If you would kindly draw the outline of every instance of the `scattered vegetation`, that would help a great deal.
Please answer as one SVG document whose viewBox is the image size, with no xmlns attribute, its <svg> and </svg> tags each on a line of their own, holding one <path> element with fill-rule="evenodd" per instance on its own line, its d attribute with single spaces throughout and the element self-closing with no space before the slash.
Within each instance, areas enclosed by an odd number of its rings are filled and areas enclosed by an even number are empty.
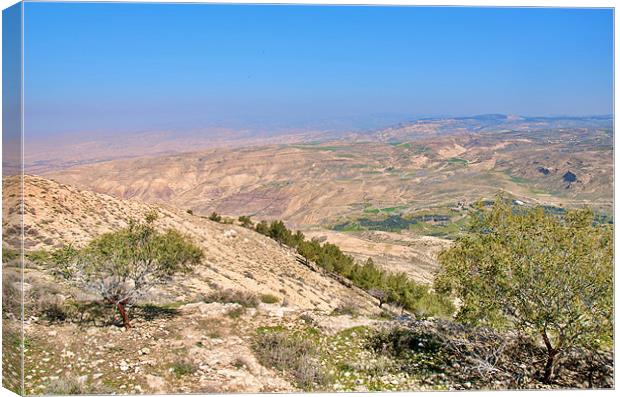
<svg viewBox="0 0 620 397">
<path fill-rule="evenodd" d="M 338 246 L 327 242 L 322 244 L 316 239 L 306 240 L 304 234 L 298 230 L 295 234 L 287 228 L 282 221 L 273 221 L 270 225 L 263 221 L 256 226 L 257 231 L 270 237 L 282 244 L 296 249 L 298 253 L 307 260 L 315 263 L 327 271 L 335 273 L 349 280 L 357 286 L 367 291 L 373 290 L 373 292 L 382 291 L 386 296 L 379 304 L 389 303 L 420 315 L 445 317 L 450 315 L 453 311 L 453 305 L 449 299 L 434 292 L 410 279 L 405 273 L 393 273 L 384 270 L 375 265 L 370 257 L 364 264 L 359 264 L 350 256 L 343 253 Z"/>
<path fill-rule="evenodd" d="M 449 385 L 457 389 L 528 389 L 540 387 L 541 371 L 532 363 L 545 362 L 545 350 L 531 339 L 515 333 L 501 333 L 489 328 L 466 325 L 450 321 L 415 321 L 410 323 L 380 328 L 372 331 L 364 343 L 365 348 L 373 351 L 375 355 L 388 359 L 401 371 L 444 388 Z M 571 349 L 566 358 L 564 370 L 559 374 L 558 382 L 565 387 L 611 387 L 613 359 L 611 353 L 593 356 L 582 349 Z"/>
<path fill-rule="evenodd" d="M 9 315 L 15 318 L 21 317 L 22 302 L 21 279 L 21 275 L 18 270 L 4 268 L 2 275 L 2 308 L 3 318 L 7 318 Z"/>
</svg>

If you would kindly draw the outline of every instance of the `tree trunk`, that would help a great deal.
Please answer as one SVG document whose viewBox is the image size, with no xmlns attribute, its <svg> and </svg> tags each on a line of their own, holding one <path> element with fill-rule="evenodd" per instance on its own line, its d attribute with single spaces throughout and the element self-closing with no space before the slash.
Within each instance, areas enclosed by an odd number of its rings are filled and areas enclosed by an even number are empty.
<svg viewBox="0 0 620 397">
<path fill-rule="evenodd" d="M 543 377 L 543 383 L 547 384 L 551 383 L 553 376 L 555 361 L 555 359 L 559 351 L 553 347 L 549 338 L 545 331 L 543 331 L 542 335 L 545 345 L 547 349 L 547 359 L 545 365 Z"/>
<path fill-rule="evenodd" d="M 121 315 L 123 320 L 123 324 L 127 330 L 128 329 L 131 328 L 130 322 L 124 306 L 124 303 L 118 302 L 117 305 L 118 310 Z"/>
<path fill-rule="evenodd" d="M 546 362 L 544 371 L 543 380 L 544 383 L 547 384 L 551 383 L 551 380 L 553 376 L 554 366 L 555 362 L 555 358 L 558 352 L 552 351 L 548 352 L 548 356 Z"/>
</svg>

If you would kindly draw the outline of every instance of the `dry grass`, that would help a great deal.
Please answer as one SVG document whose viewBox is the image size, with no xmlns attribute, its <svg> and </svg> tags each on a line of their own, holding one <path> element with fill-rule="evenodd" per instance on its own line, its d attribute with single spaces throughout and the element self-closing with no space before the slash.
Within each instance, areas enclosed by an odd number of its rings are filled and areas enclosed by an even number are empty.
<svg viewBox="0 0 620 397">
<path fill-rule="evenodd" d="M 339 306 L 334 309 L 332 313 L 334 315 L 344 315 L 357 316 L 359 313 L 359 307 L 355 302 L 351 301 L 344 301 L 339 304 Z"/>
<path fill-rule="evenodd" d="M 329 376 L 322 368 L 320 362 L 320 352 L 314 343 L 310 340 L 297 336 L 276 332 L 270 332 L 258 335 L 254 347 L 257 358 L 263 365 L 272 367 L 290 374 L 294 377 L 295 381 L 299 387 L 305 390 L 314 390 L 329 383 Z"/>
<path fill-rule="evenodd" d="M 251 307 L 257 307 L 259 303 L 259 298 L 255 294 L 242 291 L 238 290 L 228 289 L 224 289 L 213 292 L 205 297 L 204 300 L 207 303 L 217 302 L 222 303 L 237 303 L 246 308 Z"/>
</svg>

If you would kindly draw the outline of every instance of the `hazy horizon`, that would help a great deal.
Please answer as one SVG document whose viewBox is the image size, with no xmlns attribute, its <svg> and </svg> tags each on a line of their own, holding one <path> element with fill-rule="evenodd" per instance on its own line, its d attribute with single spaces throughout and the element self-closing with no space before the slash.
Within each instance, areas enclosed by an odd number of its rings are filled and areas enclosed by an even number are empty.
<svg viewBox="0 0 620 397">
<path fill-rule="evenodd" d="M 25 3 L 25 132 L 31 137 L 48 137 L 70 133 L 111 133 L 154 130 L 188 131 L 200 128 L 261 129 L 372 129 L 418 117 L 437 115 L 460 116 L 493 113 L 528 115 L 606 115 L 612 113 L 613 43 L 612 9 L 425 7 L 167 4 L 75 3 Z"/>
</svg>

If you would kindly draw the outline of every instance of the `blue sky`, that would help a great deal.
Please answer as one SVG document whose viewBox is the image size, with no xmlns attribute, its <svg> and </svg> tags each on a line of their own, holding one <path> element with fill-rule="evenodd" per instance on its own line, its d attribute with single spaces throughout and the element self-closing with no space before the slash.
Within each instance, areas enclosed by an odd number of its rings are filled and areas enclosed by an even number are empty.
<svg viewBox="0 0 620 397">
<path fill-rule="evenodd" d="M 508 113 L 524 115 L 583 115 L 612 113 L 613 45 L 613 15 L 610 9 L 549 9 L 293 6 L 250 6 L 162 4 L 91 4 L 27 3 L 25 10 L 25 80 L 26 132 L 39 135 L 73 132 L 125 132 L 163 128 L 181 130 L 213 125 L 250 128 L 256 125 L 303 126 L 316 120 L 361 119 L 385 115 L 398 117 Z"/>
</svg>

